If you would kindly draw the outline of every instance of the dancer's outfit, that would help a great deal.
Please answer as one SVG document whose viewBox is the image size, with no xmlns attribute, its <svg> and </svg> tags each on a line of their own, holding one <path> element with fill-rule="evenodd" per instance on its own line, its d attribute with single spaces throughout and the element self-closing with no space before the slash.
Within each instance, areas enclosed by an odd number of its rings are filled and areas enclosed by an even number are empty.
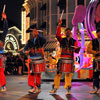
<svg viewBox="0 0 100 100">
<path fill-rule="evenodd" d="M 88 53 L 93 54 L 93 86 L 94 90 L 92 91 L 89 92 L 91 93 L 99 93 L 100 85 L 99 87 L 99 82 L 100 68 L 100 53 L 97 52 L 100 52 L 100 39 L 96 38 L 97 39 L 94 39 L 91 41 L 90 42 L 88 45 L 87 50 Z"/>
<path fill-rule="evenodd" d="M 5 39 L 5 37 L 8 31 L 8 24 L 7 19 L 4 18 L 3 23 L 4 21 L 3 28 L 3 33 L 0 34 L 0 79 L 1 89 L 2 93 L 4 91 L 6 91 L 6 80 L 4 72 L 5 68 L 4 67 L 4 57 L 3 56 L 4 52 L 3 47 Z"/>
<path fill-rule="evenodd" d="M 49 93 L 54 93 L 58 90 L 56 89 L 59 89 L 60 81 L 63 71 L 65 74 L 65 89 L 67 89 L 67 93 L 65 94 L 70 94 L 71 87 L 71 83 L 73 75 L 74 69 L 74 61 L 73 56 L 74 58 L 74 52 L 78 53 L 79 52 L 79 48 L 74 48 L 77 47 L 77 41 L 70 37 L 70 38 L 65 37 L 67 38 L 62 38 L 61 35 L 61 26 L 58 26 L 57 29 L 56 33 L 56 37 L 60 44 L 61 50 L 61 55 L 59 61 L 58 59 L 57 68 L 57 72 L 54 78 L 53 88 L 52 86 L 53 89 L 49 91 L 51 92 Z"/>
<path fill-rule="evenodd" d="M 28 41 L 24 49 L 24 51 L 30 50 L 28 60 L 29 61 L 28 68 L 28 85 L 32 88 L 28 91 L 32 93 L 40 92 L 41 80 L 41 72 L 45 71 L 45 67 L 44 54 L 43 45 L 45 44 L 46 40 L 43 36 L 38 35 L 38 37 L 37 38 L 33 38 L 29 40 Z"/>
</svg>

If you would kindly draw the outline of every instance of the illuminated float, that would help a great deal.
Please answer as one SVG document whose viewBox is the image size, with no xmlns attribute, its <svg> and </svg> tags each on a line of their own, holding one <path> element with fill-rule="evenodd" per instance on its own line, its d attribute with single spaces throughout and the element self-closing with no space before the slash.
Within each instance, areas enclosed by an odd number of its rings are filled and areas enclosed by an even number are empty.
<svg viewBox="0 0 100 100">
<path fill-rule="evenodd" d="M 75 58 L 74 58 L 75 60 L 76 72 L 78 72 L 78 78 L 84 78 L 84 79 L 88 78 L 92 78 L 93 76 L 92 63 L 93 65 L 92 59 L 93 61 L 92 55 L 86 53 L 86 48 L 89 40 L 91 40 L 95 38 L 96 36 L 96 32 L 95 32 L 98 27 L 100 28 L 100 13 L 99 15 L 100 7 L 100 1 L 98 0 L 91 0 L 87 8 L 86 9 L 86 13 L 83 14 L 84 10 L 85 11 L 84 9 L 85 8 L 81 6 L 83 5 L 79 5 L 76 9 L 76 10 L 75 14 L 78 13 L 76 14 L 78 15 L 74 15 L 73 20 L 73 37 L 77 40 L 83 51 L 79 51 L 81 52 L 79 54 L 75 54 Z M 80 31 L 81 33 L 81 39 L 80 36 L 77 35 L 77 28 L 79 28 L 78 25 L 79 23 L 81 27 Z M 85 22 L 85 26 L 86 30 L 85 30 L 84 30 L 82 22 L 84 21 Z M 84 31 L 87 31 L 85 32 L 89 35 L 88 36 L 85 34 L 84 36 Z M 79 41 L 78 36 L 81 40 L 81 44 Z M 85 46 L 84 44 L 85 41 Z M 83 10 L 81 10 L 82 8 Z M 84 37 L 85 35 L 86 37 Z M 86 39 L 87 38 L 89 39 Z"/>
</svg>

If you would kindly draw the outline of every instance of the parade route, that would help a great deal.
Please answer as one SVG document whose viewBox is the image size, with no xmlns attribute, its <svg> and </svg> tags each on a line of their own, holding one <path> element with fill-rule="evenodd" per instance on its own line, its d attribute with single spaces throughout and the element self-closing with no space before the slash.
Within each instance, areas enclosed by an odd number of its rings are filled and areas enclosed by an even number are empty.
<svg viewBox="0 0 100 100">
<path fill-rule="evenodd" d="M 10 75 L 12 76 L 6 76 L 7 84 L 7 91 L 5 93 L 1 93 L 0 91 L 0 100 L 100 100 L 100 93 L 98 94 L 89 94 L 89 92 L 92 88 L 92 82 L 72 82 L 72 94 L 68 96 L 65 95 L 66 91 L 64 88 L 64 82 L 61 82 L 59 90 L 56 92 L 58 93 L 50 94 L 49 91 L 50 90 L 52 86 L 52 82 L 45 82 L 47 81 L 43 82 L 42 80 L 41 91 L 41 93 L 31 94 L 28 93 L 28 90 L 29 88 L 27 84 L 27 75 L 23 76 L 14 76 Z"/>
</svg>

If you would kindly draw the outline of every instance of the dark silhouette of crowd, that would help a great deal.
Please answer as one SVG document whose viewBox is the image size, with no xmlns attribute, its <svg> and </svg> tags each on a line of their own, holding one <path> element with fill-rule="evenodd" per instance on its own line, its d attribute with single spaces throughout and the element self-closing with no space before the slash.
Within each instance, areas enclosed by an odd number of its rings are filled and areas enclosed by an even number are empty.
<svg viewBox="0 0 100 100">
<path fill-rule="evenodd" d="M 23 75 L 24 71 L 27 71 L 27 67 L 25 63 L 25 61 L 27 58 L 27 56 L 23 54 L 20 54 L 14 55 L 10 52 L 8 53 L 7 53 L 4 55 L 5 59 L 5 74 L 12 75 Z"/>
</svg>

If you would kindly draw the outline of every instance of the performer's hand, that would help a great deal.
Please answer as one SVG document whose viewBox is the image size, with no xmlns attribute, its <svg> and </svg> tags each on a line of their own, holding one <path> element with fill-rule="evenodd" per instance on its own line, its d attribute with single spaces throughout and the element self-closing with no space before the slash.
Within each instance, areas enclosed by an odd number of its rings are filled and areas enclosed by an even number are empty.
<svg viewBox="0 0 100 100">
<path fill-rule="evenodd" d="M 62 24 L 62 20 L 59 20 L 58 25 L 60 26 Z"/>
<path fill-rule="evenodd" d="M 7 17 L 5 13 L 3 11 L 2 16 L 2 18 L 6 19 Z"/>
</svg>

